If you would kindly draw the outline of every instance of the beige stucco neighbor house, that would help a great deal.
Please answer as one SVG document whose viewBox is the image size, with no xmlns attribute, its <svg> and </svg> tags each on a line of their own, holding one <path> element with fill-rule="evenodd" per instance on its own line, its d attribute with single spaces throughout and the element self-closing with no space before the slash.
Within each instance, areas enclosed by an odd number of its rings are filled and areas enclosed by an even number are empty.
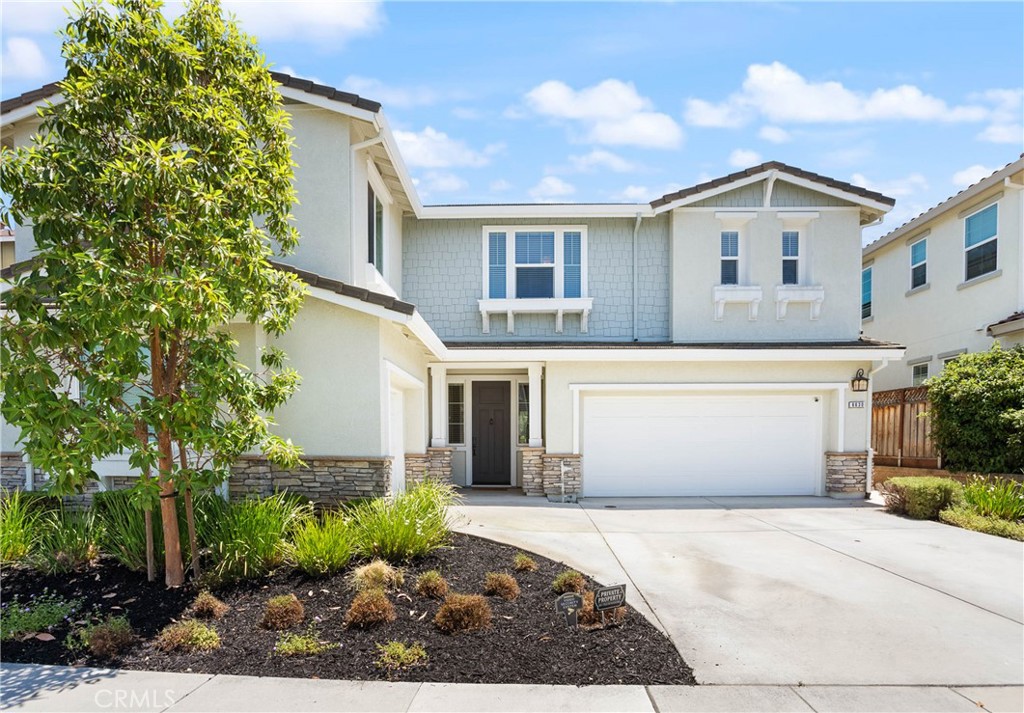
<svg viewBox="0 0 1024 713">
<path fill-rule="evenodd" d="M 304 379 L 299 393 L 277 414 L 279 431 L 303 447 L 309 468 L 280 473 L 256 456 L 239 464 L 230 485 L 234 493 L 289 487 L 321 500 L 394 492 L 427 475 L 474 487 L 505 487 L 548 496 L 823 495 L 862 497 L 869 486 L 870 393 L 852 390 L 859 372 L 873 382 L 879 369 L 903 354 L 895 344 L 861 338 L 859 266 L 862 228 L 891 210 L 892 198 L 773 161 L 673 193 L 647 204 L 421 205 L 379 103 L 285 75 L 275 75 L 294 125 L 300 247 L 286 262 L 309 284 L 309 296 L 292 330 L 276 341 Z M 59 99 L 54 85 L 2 103 L 2 140 L 21 146 L 32 139 L 38 102 Z M 40 481 L 19 450 L 16 429 L 3 426 L 4 483 Z M 250 363 L 269 337 L 242 323 L 227 325 L 239 341 L 239 359 Z M 132 475 L 123 461 L 97 463 L 103 487 L 115 487 Z M 22 262 L 34 251 L 30 227 L 15 226 L 15 257 Z"/>
<path fill-rule="evenodd" d="M 864 334 L 872 338 L 897 341 L 907 346 L 905 359 L 878 374 L 874 386 L 878 390 L 915 386 L 941 372 L 947 362 L 964 353 L 988 350 L 996 339 L 1005 347 L 1024 343 L 1024 156 L 868 245 L 863 252 L 862 279 L 862 321 Z"/>
</svg>

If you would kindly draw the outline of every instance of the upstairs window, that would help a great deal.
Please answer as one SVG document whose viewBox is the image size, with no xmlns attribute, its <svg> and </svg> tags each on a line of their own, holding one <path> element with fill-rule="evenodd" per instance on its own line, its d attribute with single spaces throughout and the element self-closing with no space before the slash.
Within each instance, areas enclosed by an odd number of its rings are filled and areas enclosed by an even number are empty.
<svg viewBox="0 0 1024 713">
<path fill-rule="evenodd" d="M 799 284 L 800 235 L 798 231 L 784 231 L 782 234 L 782 284 L 787 285 L 794 285 Z"/>
<path fill-rule="evenodd" d="M 997 226 L 998 220 L 997 203 L 967 217 L 965 221 L 965 281 L 973 279 L 995 271 L 997 267 Z"/>
<path fill-rule="evenodd" d="M 384 208 L 383 204 L 371 185 L 367 184 L 368 203 L 367 207 L 368 229 L 368 262 L 374 265 L 378 273 L 384 275 L 384 235 L 385 231 Z"/>
<path fill-rule="evenodd" d="M 5 269 L 16 262 L 15 251 L 15 238 L 13 232 L 0 223 L 0 269 Z"/>
<path fill-rule="evenodd" d="M 910 288 L 913 289 L 923 286 L 927 283 L 927 240 L 923 239 L 916 242 L 910 246 L 910 265 L 911 273 Z"/>
<path fill-rule="evenodd" d="M 929 367 L 928 363 L 920 363 L 922 364 L 917 364 L 912 367 L 912 385 L 915 387 L 922 386 L 929 375 Z"/>
<path fill-rule="evenodd" d="M 586 296 L 586 230 L 582 227 L 546 227 L 518 227 L 484 228 L 484 256 L 485 262 L 483 295 L 489 299 L 525 299 L 578 298 Z"/>
<path fill-rule="evenodd" d="M 739 281 L 739 233 L 735 231 L 722 231 L 721 236 L 721 252 L 720 285 L 737 285 Z"/>
<path fill-rule="evenodd" d="M 862 291 L 861 312 L 862 320 L 872 316 L 872 268 L 869 267 L 862 270 Z"/>
</svg>

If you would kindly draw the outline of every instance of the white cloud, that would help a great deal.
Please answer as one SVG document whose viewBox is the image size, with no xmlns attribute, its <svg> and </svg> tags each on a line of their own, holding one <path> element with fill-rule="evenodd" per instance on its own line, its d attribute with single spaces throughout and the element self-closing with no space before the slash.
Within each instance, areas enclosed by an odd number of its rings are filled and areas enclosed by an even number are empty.
<svg viewBox="0 0 1024 713">
<path fill-rule="evenodd" d="M 1004 143 L 1020 145 L 1024 140 L 1024 123 L 1022 123 L 1022 113 L 1024 113 L 1024 90 L 1018 89 L 1011 90 L 1001 89 L 993 89 L 971 97 L 989 102 L 993 105 L 990 125 L 976 136 L 980 140 L 995 143 Z"/>
<path fill-rule="evenodd" d="M 680 126 L 667 114 L 654 111 L 652 102 L 639 94 L 633 84 L 614 79 L 607 79 L 595 85 L 577 91 L 560 81 L 552 80 L 540 84 L 525 95 L 525 102 L 535 113 L 555 119 L 579 123 L 583 128 L 582 141 L 608 145 L 628 145 L 652 148 L 678 148 L 683 142 L 684 134 Z M 519 112 L 510 110 L 505 111 L 508 118 L 519 118 Z"/>
<path fill-rule="evenodd" d="M 52 33 L 67 24 L 67 16 L 65 12 L 65 7 L 72 8 L 72 3 L 63 4 L 58 2 L 41 2 L 37 0 L 3 0 L 3 28 L 5 32 L 44 33 Z"/>
<path fill-rule="evenodd" d="M 489 186 L 489 190 L 495 193 L 507 191 L 512 188 L 512 184 L 508 181 L 504 179 L 498 179 L 491 182 Z"/>
<path fill-rule="evenodd" d="M 24 37 L 12 37 L 6 41 L 0 60 L 0 67 L 3 79 L 22 80 L 37 79 L 46 77 L 49 68 L 41 49 L 35 41 Z"/>
<path fill-rule="evenodd" d="M 489 163 L 489 155 L 496 153 L 502 149 L 504 145 L 496 144 L 489 146 L 482 152 L 476 151 L 467 146 L 463 141 L 451 138 L 447 134 L 427 126 L 422 132 L 416 132 L 396 130 L 394 134 L 406 162 L 409 166 L 428 168 L 444 168 L 456 166 L 481 167 Z"/>
<path fill-rule="evenodd" d="M 435 193 L 448 193 L 460 191 L 468 188 L 468 184 L 465 180 L 458 176 L 449 172 L 429 171 L 423 177 L 421 183 L 424 194 Z"/>
<path fill-rule="evenodd" d="M 483 117 L 483 111 L 469 107 L 460 107 L 462 106 L 452 108 L 452 115 L 456 118 L 469 121 L 478 120 Z"/>
<path fill-rule="evenodd" d="M 426 86 L 412 87 L 397 87 L 386 84 L 377 79 L 354 75 L 350 75 L 343 80 L 341 88 L 381 103 L 386 107 L 410 108 L 410 107 L 431 105 L 439 101 L 441 97 L 438 92 Z"/>
<path fill-rule="evenodd" d="M 736 149 L 730 153 L 728 161 L 731 166 L 738 168 L 748 168 L 759 164 L 763 161 L 761 155 L 755 151 L 743 149 Z"/>
<path fill-rule="evenodd" d="M 649 202 L 653 193 L 646 186 L 628 185 L 618 193 L 614 195 L 616 199 L 632 202 Z"/>
<path fill-rule="evenodd" d="M 904 198 L 928 190 L 929 186 L 926 178 L 921 173 L 913 173 L 904 177 L 881 182 L 874 182 L 861 173 L 854 173 L 849 181 L 854 184 L 883 194 L 895 198 Z"/>
<path fill-rule="evenodd" d="M 1024 141 L 1024 124 L 1016 123 L 1018 124 L 993 124 L 987 127 L 976 136 L 980 140 L 995 143 L 1020 144 Z"/>
<path fill-rule="evenodd" d="M 551 201 L 555 199 L 567 197 L 575 193 L 575 187 L 562 179 L 554 176 L 545 176 L 539 183 L 529 190 L 529 195 L 536 200 L 543 201 Z"/>
<path fill-rule="evenodd" d="M 962 189 L 974 184 L 998 170 L 979 164 L 975 164 L 955 173 L 952 177 L 952 182 L 954 186 Z"/>
<path fill-rule="evenodd" d="M 256 35 L 259 40 L 293 40 L 312 41 L 325 46 L 336 48 L 347 40 L 357 36 L 371 34 L 381 27 L 385 22 L 380 3 L 375 1 L 349 2 L 327 2 L 312 0 L 267 0 L 260 2 L 249 0 L 229 0 L 224 3 L 224 9 L 235 14 L 246 32 Z"/>
<path fill-rule="evenodd" d="M 790 141 L 792 137 L 790 133 L 780 127 L 768 125 L 761 128 L 757 135 L 762 139 L 775 144 L 782 144 Z"/>
<path fill-rule="evenodd" d="M 848 123 L 868 121 L 903 120 L 950 122 L 983 121 L 991 114 L 988 108 L 978 105 L 950 106 L 942 99 L 926 94 L 916 86 L 905 84 L 890 88 L 879 88 L 867 93 L 853 90 L 836 81 L 813 82 L 778 61 L 774 62 L 768 65 L 751 64 L 740 89 L 718 104 L 699 99 L 688 99 L 685 113 L 686 121 L 692 125 L 730 128 L 744 125 L 759 115 L 774 123 Z"/>
<path fill-rule="evenodd" d="M 574 155 L 567 157 L 572 171 L 583 173 L 593 172 L 600 169 L 606 169 L 618 173 L 630 172 L 636 170 L 634 164 L 616 154 L 603 149 L 595 149 L 586 155 Z"/>
</svg>

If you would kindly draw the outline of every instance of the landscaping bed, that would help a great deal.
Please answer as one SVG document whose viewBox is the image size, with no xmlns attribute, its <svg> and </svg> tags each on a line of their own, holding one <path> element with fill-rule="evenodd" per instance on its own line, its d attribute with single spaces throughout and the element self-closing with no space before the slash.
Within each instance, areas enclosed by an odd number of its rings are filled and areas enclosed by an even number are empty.
<svg viewBox="0 0 1024 713">
<path fill-rule="evenodd" d="M 84 665 L 163 671 L 312 678 L 488 683 L 589 684 L 695 684 L 692 672 L 668 639 L 633 609 L 627 606 L 623 623 L 602 628 L 571 630 L 556 612 L 552 580 L 566 567 L 535 555 L 536 571 L 516 571 L 512 565 L 518 549 L 464 534 L 453 534 L 450 546 L 439 548 L 401 568 L 405 584 L 386 595 L 397 613 L 395 621 L 364 629 L 344 624 L 355 594 L 349 577 L 353 564 L 338 574 L 315 579 L 285 565 L 269 575 L 211 589 L 230 609 L 220 618 L 207 622 L 220 635 L 220 647 L 212 651 L 188 653 L 160 650 L 155 637 L 169 622 L 192 618 L 190 607 L 200 590 L 192 585 L 170 591 L 106 557 L 89 567 L 71 574 L 47 575 L 21 566 L 5 568 L 0 577 L 5 603 L 16 597 L 23 602 L 47 589 L 67 600 L 80 600 L 78 611 L 46 633 L 53 636 L 5 641 L 0 656 L 6 662 Z M 442 600 L 417 594 L 416 579 L 427 570 L 439 570 L 453 592 L 482 595 L 487 572 L 513 574 L 521 590 L 517 599 L 486 596 L 494 615 L 490 628 L 445 635 L 433 622 Z M 286 656 L 274 651 L 283 634 L 261 626 L 268 600 L 273 596 L 295 594 L 305 608 L 303 620 L 284 631 L 305 635 L 315 626 L 315 639 L 332 647 L 315 654 Z M 130 648 L 111 658 L 100 658 L 86 650 L 67 647 L 66 640 L 78 621 L 99 621 L 110 615 L 125 615 L 138 638 Z M 427 660 L 399 668 L 381 667 L 379 645 L 394 641 L 422 645 Z M 596 585 L 587 579 L 588 590 Z"/>
</svg>

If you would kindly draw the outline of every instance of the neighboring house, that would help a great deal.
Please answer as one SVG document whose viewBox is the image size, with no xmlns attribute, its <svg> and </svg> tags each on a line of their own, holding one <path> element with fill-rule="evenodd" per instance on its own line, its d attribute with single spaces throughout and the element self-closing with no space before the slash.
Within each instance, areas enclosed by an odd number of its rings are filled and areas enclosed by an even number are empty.
<svg viewBox="0 0 1024 713">
<path fill-rule="evenodd" d="M 875 378 L 875 390 L 917 386 L 942 371 L 946 363 L 963 353 L 988 350 L 996 339 L 1005 347 L 1024 343 L 1024 205 L 1024 156 L 865 247 L 863 254 L 862 279 L 862 322 L 865 336 L 898 342 L 907 346 L 904 362 L 890 366 Z"/>
<path fill-rule="evenodd" d="M 860 338 L 858 268 L 862 226 L 876 221 L 894 205 L 890 197 L 773 161 L 673 193 L 647 204 L 421 205 L 379 104 L 287 75 L 275 74 L 293 120 L 300 248 L 284 261 L 309 284 L 309 296 L 291 331 L 276 341 L 304 379 L 299 393 L 277 413 L 278 431 L 304 448 L 309 469 L 280 473 L 256 456 L 239 464 L 231 485 L 234 492 L 289 487 L 321 500 L 393 492 L 425 476 L 447 478 L 460 485 L 511 487 L 536 495 L 864 495 L 869 477 L 870 393 L 854 393 L 852 380 L 861 372 L 868 376 L 903 353 L 897 345 Z M 58 91 L 51 87 L 3 103 L 0 120 L 5 138 L 25 145 L 37 127 L 36 105 Z M 3 428 L 5 482 L 35 476 L 18 451 L 16 429 Z M 249 324 L 231 324 L 242 361 L 251 362 L 268 337 Z M 128 473 L 125 462 L 98 463 L 104 487 L 118 486 Z M 31 229 L 15 227 L 18 261 L 32 256 Z"/>
</svg>

